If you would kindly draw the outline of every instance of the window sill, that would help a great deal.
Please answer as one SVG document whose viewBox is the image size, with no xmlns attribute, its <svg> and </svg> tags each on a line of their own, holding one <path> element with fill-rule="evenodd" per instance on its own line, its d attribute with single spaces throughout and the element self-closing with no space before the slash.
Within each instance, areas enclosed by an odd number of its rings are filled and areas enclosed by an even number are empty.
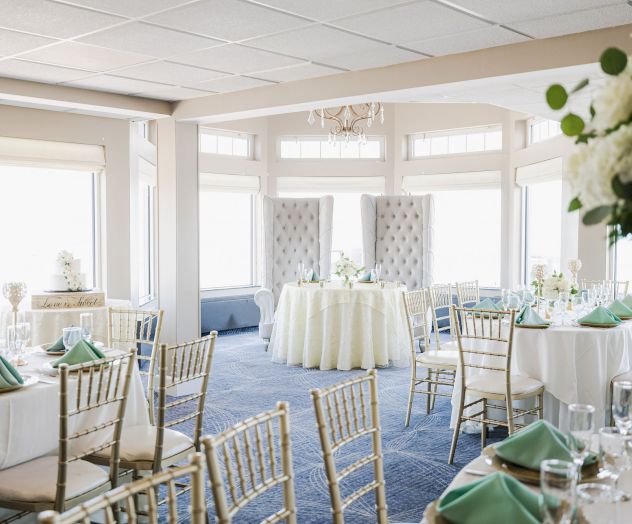
<svg viewBox="0 0 632 524">
<path fill-rule="evenodd" d="M 221 298 L 248 296 L 253 296 L 262 286 L 245 286 L 243 287 L 228 288 L 208 289 L 204 289 L 200 290 L 200 299 L 210 298 L 214 299 Z"/>
</svg>

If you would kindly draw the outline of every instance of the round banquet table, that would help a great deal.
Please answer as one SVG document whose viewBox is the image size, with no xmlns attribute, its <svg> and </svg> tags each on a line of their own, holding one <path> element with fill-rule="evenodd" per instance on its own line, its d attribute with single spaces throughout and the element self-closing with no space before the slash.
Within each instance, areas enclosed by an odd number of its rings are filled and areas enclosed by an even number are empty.
<svg viewBox="0 0 632 524">
<path fill-rule="evenodd" d="M 355 283 L 351 289 L 347 288 L 340 282 L 331 282 L 322 287 L 316 283 L 307 283 L 301 286 L 295 283 L 286 284 L 283 288 L 279 300 L 269 347 L 274 362 L 311 368 L 349 370 L 353 368 L 371 369 L 375 367 L 392 365 L 404 367 L 409 365 L 409 353 L 408 330 L 402 294 L 406 287 L 388 282 L 384 288 L 372 283 Z"/>
<path fill-rule="evenodd" d="M 601 328 L 553 325 L 547 329 L 514 328 L 512 373 L 525 375 L 539 380 L 545 384 L 544 409 L 544 418 L 563 431 L 568 430 L 568 405 L 574 403 L 585 403 L 595 406 L 597 428 L 609 424 L 608 402 L 610 382 L 614 377 L 631 369 L 632 365 L 632 321 L 627 321 L 614 328 Z M 452 412 L 451 427 L 455 426 L 460 394 L 460 371 L 452 395 Z"/>
<path fill-rule="evenodd" d="M 20 373 L 37 375 L 40 381 L 34 385 L 0 394 L 0 470 L 43 456 L 57 454 L 59 440 L 59 377 L 50 375 L 43 370 L 45 364 L 59 358 L 47 355 L 41 348 L 33 348 L 26 356 L 29 364 L 17 368 Z M 149 418 L 143 385 L 136 365 L 132 377 L 123 426 L 149 425 Z M 74 450 L 81 451 L 103 444 L 103 432 L 97 432 L 89 437 L 77 439 Z M 99 423 L 94 412 L 86 412 L 76 422 L 83 427 L 90 427 Z M 117 354 L 119 350 L 105 350 L 107 355 Z M 71 385 L 69 392 L 71 396 L 77 390 Z"/>
</svg>

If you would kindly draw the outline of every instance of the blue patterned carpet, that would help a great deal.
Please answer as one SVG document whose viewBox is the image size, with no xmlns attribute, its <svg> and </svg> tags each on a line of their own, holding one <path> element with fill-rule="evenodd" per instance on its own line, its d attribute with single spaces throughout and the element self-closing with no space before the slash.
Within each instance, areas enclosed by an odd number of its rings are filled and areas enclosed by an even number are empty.
<svg viewBox="0 0 632 524">
<path fill-rule="evenodd" d="M 255 330 L 221 333 L 217 343 L 211 376 L 205 420 L 205 434 L 218 433 L 240 420 L 274 407 L 279 399 L 290 402 L 292 443 L 296 484 L 298 523 L 319 524 L 331 522 L 329 500 L 319 441 L 309 392 L 310 388 L 327 386 L 363 372 L 358 370 L 348 372 L 310 370 L 273 364 Z M 449 399 L 438 397 L 436 409 L 430 416 L 425 416 L 424 396 L 417 396 L 410 428 L 403 427 L 409 380 L 409 369 L 388 368 L 378 370 L 379 397 L 389 522 L 420 522 L 426 504 L 439 496 L 460 469 L 480 453 L 480 436 L 461 434 L 455 464 L 449 467 L 447 460 L 452 433 L 449 427 L 450 408 Z M 278 493 L 245 507 L 237 516 L 236 523 L 257 523 L 280 507 Z M 351 506 L 345 516 L 349 524 L 375 522 L 371 493 Z M 350 485 L 367 482 L 371 476 L 371 468 L 363 468 Z M 208 501 L 212 506 L 212 499 L 209 492 Z"/>
</svg>

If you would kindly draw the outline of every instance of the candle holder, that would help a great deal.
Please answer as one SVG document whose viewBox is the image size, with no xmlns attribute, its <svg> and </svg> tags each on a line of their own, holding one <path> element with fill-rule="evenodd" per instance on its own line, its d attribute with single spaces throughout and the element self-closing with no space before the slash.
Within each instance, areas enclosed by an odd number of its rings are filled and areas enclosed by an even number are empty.
<svg viewBox="0 0 632 524">
<path fill-rule="evenodd" d="M 582 266 L 582 263 L 580 259 L 573 259 L 568 262 L 568 267 L 571 274 L 571 286 L 576 289 L 580 288 L 579 287 L 577 278 L 580 270 Z"/>
<path fill-rule="evenodd" d="M 12 307 L 12 324 L 14 327 L 17 323 L 17 316 L 20 302 L 27 296 L 27 285 L 23 282 L 7 282 L 2 286 L 3 295 L 10 303 Z"/>
</svg>

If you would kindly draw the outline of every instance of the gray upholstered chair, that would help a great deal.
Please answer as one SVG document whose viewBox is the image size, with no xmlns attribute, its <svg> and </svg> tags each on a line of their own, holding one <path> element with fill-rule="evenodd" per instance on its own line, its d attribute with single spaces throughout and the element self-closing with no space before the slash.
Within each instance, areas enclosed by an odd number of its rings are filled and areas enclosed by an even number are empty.
<svg viewBox="0 0 632 524">
<path fill-rule="evenodd" d="M 323 278 L 327 278 L 330 273 L 332 236 L 333 196 L 325 196 L 320 198 L 278 198 L 264 197 L 263 207 L 264 239 L 264 275 L 263 288 L 256 293 L 254 299 L 261 312 L 259 327 L 259 335 L 266 341 L 270 340 L 274 319 L 274 311 L 284 284 L 298 279 L 296 273 L 298 264 L 302 261 L 306 268 L 311 268 Z"/>
<path fill-rule="evenodd" d="M 364 264 L 367 269 L 373 268 L 377 262 L 382 266 L 381 277 L 389 281 L 402 281 L 409 291 L 420 289 L 432 285 L 432 245 L 434 214 L 433 200 L 431 195 L 410 196 L 376 196 L 363 194 L 361 198 L 361 211 L 362 215 Z"/>
</svg>

